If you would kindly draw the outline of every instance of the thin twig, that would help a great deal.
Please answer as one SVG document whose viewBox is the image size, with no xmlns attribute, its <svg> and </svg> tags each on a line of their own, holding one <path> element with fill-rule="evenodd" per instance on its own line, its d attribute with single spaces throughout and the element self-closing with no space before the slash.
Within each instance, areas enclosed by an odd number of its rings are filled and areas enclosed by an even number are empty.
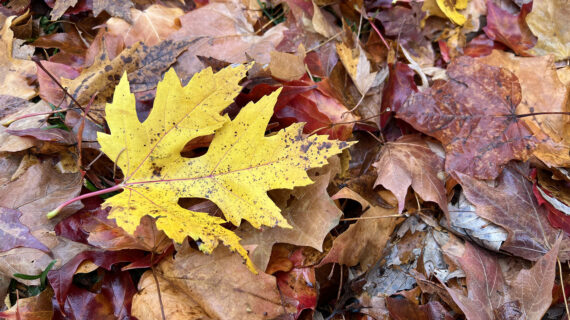
<svg viewBox="0 0 570 320">
<path fill-rule="evenodd" d="M 370 219 L 389 218 L 397 218 L 401 217 L 405 218 L 405 215 L 398 214 L 396 215 L 377 216 L 365 217 L 348 218 L 340 219 L 340 221 L 349 221 L 366 220 Z"/>
<path fill-rule="evenodd" d="M 561 262 L 559 258 L 557 258 L 557 262 L 559 271 L 559 274 L 561 282 L 561 286 L 564 302 L 565 307 L 566 311 L 567 318 L 570 318 L 570 310 L 568 305 L 566 293 L 565 292 L 563 275 L 562 271 L 562 267 Z"/>
</svg>

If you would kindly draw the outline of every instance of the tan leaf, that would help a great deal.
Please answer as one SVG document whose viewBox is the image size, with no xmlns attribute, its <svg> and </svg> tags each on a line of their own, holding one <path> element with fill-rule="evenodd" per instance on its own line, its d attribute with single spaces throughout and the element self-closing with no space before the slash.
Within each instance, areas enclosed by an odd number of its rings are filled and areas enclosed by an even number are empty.
<svg viewBox="0 0 570 320">
<path fill-rule="evenodd" d="M 288 81 L 296 80 L 300 78 L 306 73 L 305 66 L 303 59 L 303 56 L 287 53 L 275 51 L 272 51 L 270 55 L 271 59 L 269 66 L 270 71 L 272 76 L 276 78 L 281 80 Z"/>
<path fill-rule="evenodd" d="M 123 38 L 126 46 L 130 46 L 140 41 L 149 46 L 157 44 L 161 41 L 166 39 L 172 33 L 180 29 L 180 21 L 178 18 L 185 13 L 179 8 L 170 8 L 157 4 L 153 4 L 143 11 L 138 10 L 134 8 L 130 8 L 130 14 L 133 21 L 134 22 L 130 23 L 120 18 L 112 18 L 107 21 L 107 27 L 110 34 L 120 36 Z"/>
<path fill-rule="evenodd" d="M 11 24 L 15 17 L 15 15 L 6 19 L 0 31 L 0 56 L 3 56 L 0 60 L 0 95 L 8 95 L 25 99 L 29 99 L 36 96 L 36 89 L 30 84 L 35 80 L 36 66 L 34 62 L 27 60 L 14 59 L 12 55 L 13 43 L 12 45 L 14 32 L 10 28 Z"/>
<path fill-rule="evenodd" d="M 363 49 L 359 46 L 352 50 L 343 43 L 338 43 L 336 47 L 339 57 L 351 78 L 358 89 L 361 95 L 365 95 L 372 86 L 378 72 L 371 72 L 371 67 L 369 62 Z"/>
<path fill-rule="evenodd" d="M 435 154 L 421 138 L 419 135 L 408 135 L 400 138 L 395 142 L 386 144 L 383 148 L 378 161 L 373 164 L 378 173 L 378 177 L 373 186 L 382 185 L 387 189 L 392 191 L 398 200 L 398 212 L 403 212 L 405 201 L 409 185 L 420 195 L 423 200 L 428 201 L 436 202 L 443 211 L 447 213 L 447 201 L 444 183 L 443 169 L 444 159 Z"/>
<path fill-rule="evenodd" d="M 566 0 L 544 0 L 542 1 L 537 1 L 533 3 L 532 11 L 526 16 L 526 21 L 533 34 L 538 38 L 536 45 L 530 51 L 536 55 L 554 54 L 557 61 L 567 59 L 570 55 L 570 24 L 567 22 L 570 15 L 570 7 Z"/>
<path fill-rule="evenodd" d="M 39 128 L 46 125 L 46 120 L 49 115 L 41 115 L 20 119 L 22 120 L 12 121 L 17 118 L 28 114 L 48 112 L 52 110 L 45 101 L 40 101 L 37 103 L 28 102 L 26 107 L 15 113 L 3 119 L 0 125 L 0 152 L 16 152 L 28 149 L 36 145 L 36 140 L 29 137 L 21 137 L 9 134 L 6 130 L 17 130 L 35 128 Z M 4 126 L 9 123 L 9 126 Z"/>
</svg>

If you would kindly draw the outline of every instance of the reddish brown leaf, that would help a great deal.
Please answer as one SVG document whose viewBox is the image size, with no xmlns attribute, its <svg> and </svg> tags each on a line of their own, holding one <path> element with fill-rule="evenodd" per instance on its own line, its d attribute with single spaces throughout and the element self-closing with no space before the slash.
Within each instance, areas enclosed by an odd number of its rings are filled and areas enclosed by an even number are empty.
<svg viewBox="0 0 570 320">
<path fill-rule="evenodd" d="M 56 33 L 41 36 L 35 40 L 32 44 L 33 46 L 41 48 L 57 48 L 63 52 L 70 54 L 79 55 L 83 55 L 87 52 L 87 47 L 79 34 L 78 30 L 73 25 L 66 32 Z"/>
<path fill-rule="evenodd" d="M 17 247 L 21 247 L 34 248 L 45 252 L 49 252 L 49 249 L 33 236 L 30 232 L 29 228 L 20 222 L 19 218 L 22 214 L 20 211 L 6 208 L 0 207 L 0 240 L 0 252 L 7 251 Z"/>
<path fill-rule="evenodd" d="M 504 69 L 490 66 L 476 62 L 473 58 L 463 56 L 454 60 L 446 70 L 450 80 L 446 82 L 436 82 L 428 91 L 413 94 L 396 114 L 418 130 L 437 138 L 444 146 L 447 152 L 445 167 L 448 172 L 457 171 L 483 179 L 491 179 L 498 176 L 503 166 L 512 159 L 526 160 L 530 155 L 534 146 L 534 139 L 523 122 L 518 119 L 515 113 L 516 107 L 521 100 L 521 88 L 515 75 Z"/>
<path fill-rule="evenodd" d="M 402 295 L 396 295 L 395 297 L 386 297 L 386 306 L 389 312 L 391 317 L 396 320 L 416 319 L 419 320 L 428 320 L 429 318 L 424 310 L 420 309 L 418 305 Z"/>
<path fill-rule="evenodd" d="M 501 249 L 526 259 L 536 261 L 548 251 L 550 244 L 554 243 L 557 237 L 557 231 L 548 223 L 546 210 L 538 205 L 532 191 L 532 183 L 525 179 L 525 177 L 512 168 L 507 168 L 497 180 L 497 187 L 490 186 L 484 181 L 478 180 L 461 173 L 457 173 L 458 181 L 463 188 L 466 197 L 476 208 L 476 214 L 499 225 L 508 231 L 508 236 Z M 567 260 L 570 256 L 570 239 L 564 235 L 560 249 L 560 260 Z"/>
<path fill-rule="evenodd" d="M 389 77 L 383 90 L 381 106 L 380 128 L 385 128 L 394 113 L 399 111 L 401 107 L 411 94 L 418 91 L 417 87 L 414 81 L 414 72 L 407 66 L 409 65 L 397 61 L 395 64 L 390 64 L 389 69 Z"/>
<path fill-rule="evenodd" d="M 65 145 L 72 145 L 76 143 L 76 136 L 71 132 L 67 131 L 57 128 L 27 128 L 29 129 L 13 130 L 6 130 L 6 132 L 12 135 L 23 137 L 32 137 L 38 140 L 43 141 L 50 142 L 54 142 Z"/>
<path fill-rule="evenodd" d="M 79 254 L 59 269 L 50 271 L 48 274 L 48 280 L 55 293 L 55 298 L 61 309 L 65 311 L 65 306 L 68 300 L 69 291 L 75 286 L 72 286 L 73 276 L 80 264 L 87 260 L 92 262 L 98 266 L 110 271 L 112 265 L 122 262 L 130 262 L 141 258 L 145 255 L 143 251 L 135 250 L 122 250 L 120 251 L 109 251 L 105 252 L 97 251 L 86 251 Z"/>
<path fill-rule="evenodd" d="M 500 43 L 492 40 L 488 38 L 485 34 L 481 34 L 474 38 L 468 43 L 464 49 L 464 55 L 475 57 L 480 57 L 490 55 L 494 49 L 500 50 L 504 50 L 506 47 Z"/>
<path fill-rule="evenodd" d="M 0 312 L 0 317 L 7 320 L 53 320 L 54 312 L 52 304 L 53 291 L 51 288 L 47 288 L 38 295 L 18 300 L 17 303 L 7 310 Z"/>
<path fill-rule="evenodd" d="M 464 295 L 460 290 L 447 288 L 453 299 L 465 314 L 468 319 L 483 320 L 520 318 L 531 319 L 540 319 L 544 314 L 552 302 L 552 295 L 556 266 L 556 260 L 561 238 L 557 239 L 551 250 L 539 259 L 531 269 L 521 269 L 512 281 L 506 281 L 496 256 L 474 246 L 467 242 L 463 256 L 459 260 L 460 264 L 466 275 L 468 295 Z"/>
<path fill-rule="evenodd" d="M 529 56 L 528 50 L 532 48 L 536 43 L 537 39 L 532 33 L 525 20 L 526 16 L 532 9 L 532 2 L 522 5 L 519 15 L 513 15 L 502 9 L 491 0 L 487 0 L 487 26 L 483 28 L 486 34 L 491 39 L 503 43 L 519 55 L 525 56 Z"/>
<path fill-rule="evenodd" d="M 423 200 L 428 201 L 436 202 L 443 211 L 447 213 L 447 201 L 444 183 L 443 168 L 444 160 L 433 152 L 419 135 L 406 135 L 391 143 L 387 143 L 383 148 L 379 158 L 373 165 L 378 173 L 378 177 L 374 184 L 375 187 L 381 185 L 393 192 L 398 200 L 398 212 L 403 212 L 406 197 L 409 185 L 420 195 Z"/>
</svg>

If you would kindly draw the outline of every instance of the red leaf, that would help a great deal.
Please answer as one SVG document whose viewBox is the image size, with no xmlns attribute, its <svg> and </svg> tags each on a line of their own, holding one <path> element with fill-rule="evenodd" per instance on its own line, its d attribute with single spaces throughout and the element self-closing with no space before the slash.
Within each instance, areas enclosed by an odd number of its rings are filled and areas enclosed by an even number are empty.
<svg viewBox="0 0 570 320">
<path fill-rule="evenodd" d="M 526 15 L 532 10 L 532 2 L 522 5 L 519 15 L 513 15 L 502 9 L 492 1 L 488 0 L 487 5 L 488 12 L 487 15 L 487 26 L 482 29 L 490 39 L 498 41 L 506 45 L 519 55 L 526 56 L 532 56 L 526 52 L 536 44 L 537 39 L 532 33 L 525 20 Z"/>
<path fill-rule="evenodd" d="M 50 271 L 48 274 L 48 279 L 55 293 L 55 298 L 61 309 L 65 310 L 65 305 L 69 292 L 72 287 L 73 275 L 82 262 L 88 260 L 101 267 L 107 270 L 110 270 L 111 266 L 118 263 L 135 261 L 143 257 L 145 253 L 139 250 L 122 250 L 120 251 L 107 251 L 103 252 L 99 251 L 86 251 L 79 254 L 59 269 Z"/>
<path fill-rule="evenodd" d="M 507 70 L 482 64 L 469 57 L 463 56 L 454 60 L 446 70 L 450 80 L 446 82 L 438 81 L 428 90 L 413 94 L 397 112 L 397 116 L 409 123 L 416 129 L 437 139 L 444 145 L 447 154 L 445 166 L 448 172 L 457 171 L 483 179 L 493 179 L 498 176 L 503 166 L 512 159 L 525 160 L 529 157 L 534 147 L 535 140 L 524 123 L 518 119 L 514 111 L 521 100 L 521 88 L 516 76 Z"/>
<path fill-rule="evenodd" d="M 8 208 L 0 207 L 0 240 L 0 252 L 4 252 L 19 247 L 34 248 L 46 252 L 50 252 L 50 250 L 30 233 L 29 228 L 21 223 L 19 219 L 22 214 L 19 210 L 10 209 Z"/>
<path fill-rule="evenodd" d="M 475 57 L 480 57 L 490 55 L 494 49 L 501 50 L 507 49 L 506 47 L 500 43 L 494 41 L 490 39 L 484 34 L 480 34 L 469 42 L 464 49 L 464 55 Z"/>
<path fill-rule="evenodd" d="M 389 64 L 389 77 L 387 81 L 387 85 L 384 87 L 381 105 L 381 109 L 380 128 L 385 128 L 387 124 L 392 117 L 394 112 L 398 112 L 401 107 L 411 94 L 418 91 L 417 87 L 414 81 L 414 72 L 407 66 L 409 65 L 397 61 L 396 64 Z"/>
</svg>

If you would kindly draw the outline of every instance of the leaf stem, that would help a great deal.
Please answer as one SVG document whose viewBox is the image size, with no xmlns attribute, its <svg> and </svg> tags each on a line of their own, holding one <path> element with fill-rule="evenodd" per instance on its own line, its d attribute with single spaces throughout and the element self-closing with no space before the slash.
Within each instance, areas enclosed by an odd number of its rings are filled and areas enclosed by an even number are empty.
<svg viewBox="0 0 570 320">
<path fill-rule="evenodd" d="M 527 117 L 537 115 L 570 115 L 570 112 L 538 112 L 536 113 L 519 114 L 515 116 L 518 118 L 520 118 Z"/>
<path fill-rule="evenodd" d="M 115 185 L 115 186 L 104 189 L 89 193 L 84 194 L 71 199 L 61 204 L 56 208 L 48 213 L 47 216 L 48 219 L 51 219 L 57 216 L 61 210 L 73 202 L 92 197 L 99 195 L 108 193 L 120 190 L 124 187 L 121 183 L 120 185 Z"/>
</svg>

